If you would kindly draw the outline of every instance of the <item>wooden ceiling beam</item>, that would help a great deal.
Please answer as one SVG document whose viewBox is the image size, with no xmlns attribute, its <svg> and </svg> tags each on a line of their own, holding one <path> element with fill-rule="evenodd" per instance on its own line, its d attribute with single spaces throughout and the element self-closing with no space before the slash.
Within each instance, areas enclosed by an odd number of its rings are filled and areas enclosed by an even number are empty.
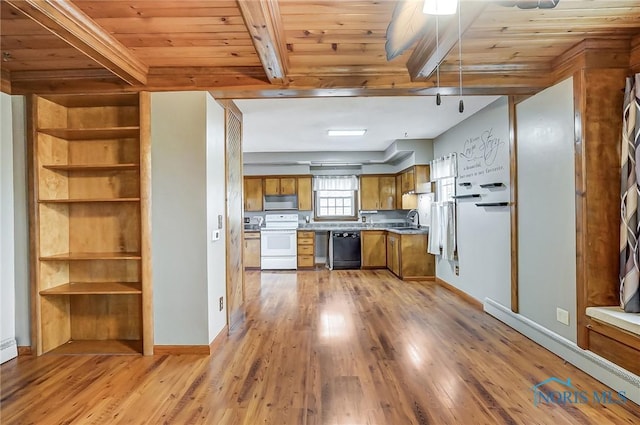
<svg viewBox="0 0 640 425">
<path fill-rule="evenodd" d="M 236 0 L 239 6 L 246 26 L 269 81 L 274 84 L 281 84 L 286 82 L 288 66 L 288 59 L 282 23 L 277 0 Z"/>
<path fill-rule="evenodd" d="M 142 90 L 155 91 L 165 91 L 204 90 L 214 87 L 243 87 L 270 86 L 269 81 L 265 78 L 263 69 L 259 66 L 254 67 L 242 67 L 224 68 L 220 67 L 150 68 L 145 86 L 130 86 L 105 69 L 92 69 L 15 71 L 11 73 L 11 83 L 14 94 L 21 94 L 38 93 L 42 94 L 65 93 L 131 92 Z"/>
<path fill-rule="evenodd" d="M 358 96 L 388 96 L 435 95 L 437 89 L 433 79 L 423 82 L 412 82 L 406 73 L 370 75 L 309 75 L 291 76 L 286 84 L 277 85 L 269 82 L 265 77 L 261 67 L 249 67 L 243 73 L 233 70 L 210 68 L 151 68 L 146 86 L 129 86 L 106 70 L 25 71 L 11 72 L 13 94 L 97 93 L 102 92 L 134 92 L 142 89 L 152 91 L 208 90 L 220 98 L 272 98 L 295 97 Z M 489 95 L 530 94 L 549 86 L 549 72 L 514 71 L 504 74 L 496 74 L 489 72 L 473 72 L 465 74 L 464 95 Z M 458 95 L 458 72 L 442 72 L 439 92 L 443 95 Z"/>
<path fill-rule="evenodd" d="M 407 68 L 412 81 L 423 81 L 429 78 L 433 73 L 437 67 L 458 43 L 458 21 L 457 16 L 452 16 L 447 19 L 444 28 L 440 30 L 439 41 L 438 46 L 436 46 L 435 24 L 431 25 L 426 33 L 418 42 L 407 63 Z M 460 2 L 460 32 L 462 36 L 472 24 L 480 15 L 486 6 L 488 2 Z"/>
<path fill-rule="evenodd" d="M 148 66 L 139 59 L 127 48 L 100 26 L 69 0 L 3 0 L 8 4 L 42 26 L 49 31 L 108 70 L 130 85 L 145 85 L 147 80 Z"/>
</svg>

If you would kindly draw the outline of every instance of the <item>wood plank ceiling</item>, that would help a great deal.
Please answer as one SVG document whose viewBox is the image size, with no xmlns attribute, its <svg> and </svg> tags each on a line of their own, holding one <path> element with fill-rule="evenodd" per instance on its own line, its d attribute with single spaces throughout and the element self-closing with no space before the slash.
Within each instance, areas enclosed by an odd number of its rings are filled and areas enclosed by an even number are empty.
<svg viewBox="0 0 640 425">
<path fill-rule="evenodd" d="M 457 17 L 440 18 L 440 48 L 435 47 L 435 18 L 428 16 L 417 42 L 405 52 L 388 62 L 385 52 L 386 32 L 398 1 L 372 0 L 181 0 L 133 1 L 111 0 L 1 0 L 0 44 L 3 91 L 19 94 L 29 93 L 207 89 L 222 97 L 245 97 L 434 94 L 436 82 L 433 70 L 440 63 L 441 94 L 458 93 Z M 461 0 L 463 28 L 462 55 L 464 93 L 508 94 L 534 92 L 552 84 L 562 71 L 565 60 L 590 49 L 598 54 L 584 60 L 599 61 L 605 66 L 634 68 L 640 64 L 640 0 L 561 0 L 557 8 L 524 10 L 490 1 Z"/>
</svg>

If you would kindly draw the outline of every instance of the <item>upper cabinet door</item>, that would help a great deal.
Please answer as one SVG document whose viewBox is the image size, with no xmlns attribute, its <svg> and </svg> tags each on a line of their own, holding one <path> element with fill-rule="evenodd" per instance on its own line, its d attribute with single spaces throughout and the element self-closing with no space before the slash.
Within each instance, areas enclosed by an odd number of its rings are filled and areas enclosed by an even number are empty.
<svg viewBox="0 0 640 425">
<path fill-rule="evenodd" d="M 313 209 L 312 202 L 312 177 L 301 177 L 297 179 L 298 197 L 298 209 L 301 211 L 310 211 Z"/>
<path fill-rule="evenodd" d="M 296 185 L 297 179 L 294 177 L 290 178 L 280 178 L 280 195 L 295 195 L 297 192 L 296 187 L 298 186 Z"/>
<path fill-rule="evenodd" d="M 244 207 L 245 211 L 263 211 L 263 195 L 262 178 L 244 178 Z"/>
<path fill-rule="evenodd" d="M 395 199 L 396 197 L 396 180 L 394 176 L 379 176 L 379 210 L 394 210 L 396 205 Z"/>
<path fill-rule="evenodd" d="M 264 181 L 264 195 L 268 196 L 271 195 L 280 195 L 280 179 L 278 178 L 265 178 Z"/>
<path fill-rule="evenodd" d="M 361 186 L 360 190 L 361 204 L 361 210 L 377 210 L 380 208 L 379 201 L 379 180 L 377 176 L 361 176 Z"/>
<path fill-rule="evenodd" d="M 396 182 L 395 184 L 396 186 L 396 190 L 395 209 L 399 210 L 403 209 L 402 202 L 403 202 L 402 181 L 402 174 L 398 174 L 395 178 Z"/>
<path fill-rule="evenodd" d="M 414 168 L 412 168 L 402 174 L 402 193 L 404 194 L 406 193 L 415 191 L 415 173 Z"/>
</svg>

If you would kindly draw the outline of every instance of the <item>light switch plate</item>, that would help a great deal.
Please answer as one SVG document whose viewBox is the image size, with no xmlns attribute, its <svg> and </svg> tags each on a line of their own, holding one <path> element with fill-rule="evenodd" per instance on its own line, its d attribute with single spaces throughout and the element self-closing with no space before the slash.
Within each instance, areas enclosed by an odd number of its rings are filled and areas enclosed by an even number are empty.
<svg viewBox="0 0 640 425">
<path fill-rule="evenodd" d="M 213 230 L 212 233 L 212 241 L 216 241 L 220 239 L 221 234 L 220 230 Z"/>
</svg>

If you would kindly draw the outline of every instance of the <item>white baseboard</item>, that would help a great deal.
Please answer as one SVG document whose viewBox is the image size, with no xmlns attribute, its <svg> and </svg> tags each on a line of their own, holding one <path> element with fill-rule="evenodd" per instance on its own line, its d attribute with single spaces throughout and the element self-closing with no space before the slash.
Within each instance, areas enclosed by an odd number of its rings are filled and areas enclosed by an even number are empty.
<svg viewBox="0 0 640 425">
<path fill-rule="evenodd" d="M 484 299 L 484 311 L 496 318 L 567 361 L 583 371 L 616 391 L 625 391 L 625 397 L 640 405 L 640 377 L 590 351 L 582 349 L 571 341 L 545 328 L 533 321 L 519 314 L 513 312 L 506 307 L 489 298 Z"/>
<path fill-rule="evenodd" d="M 17 349 L 17 343 L 15 338 L 8 338 L 0 342 L 0 363 L 3 363 L 17 357 L 18 354 Z"/>
</svg>

